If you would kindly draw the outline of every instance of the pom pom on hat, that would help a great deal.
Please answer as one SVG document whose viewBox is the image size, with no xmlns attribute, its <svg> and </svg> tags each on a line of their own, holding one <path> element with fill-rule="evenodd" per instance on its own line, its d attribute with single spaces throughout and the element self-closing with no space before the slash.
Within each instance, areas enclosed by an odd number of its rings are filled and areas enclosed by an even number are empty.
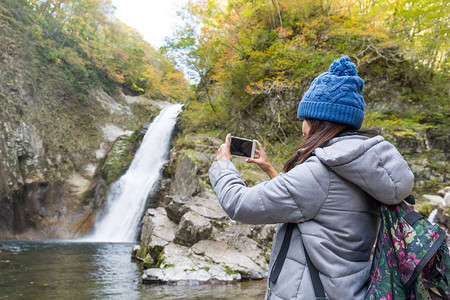
<svg viewBox="0 0 450 300">
<path fill-rule="evenodd" d="M 328 72 L 323 73 L 314 79 L 310 87 L 303 97 L 299 104 L 297 117 L 300 118 L 304 117 L 347 124 L 359 129 L 361 127 L 364 117 L 365 104 L 362 94 L 364 85 L 364 81 L 357 75 L 357 70 L 355 64 L 351 62 L 349 56 L 346 56 L 334 61 L 330 67 Z"/>
<path fill-rule="evenodd" d="M 349 57 L 347 56 L 343 56 L 343 57 L 333 62 L 329 69 L 329 74 L 335 75 L 338 76 L 356 76 L 358 72 L 357 72 L 355 64 L 351 62 Z"/>
</svg>

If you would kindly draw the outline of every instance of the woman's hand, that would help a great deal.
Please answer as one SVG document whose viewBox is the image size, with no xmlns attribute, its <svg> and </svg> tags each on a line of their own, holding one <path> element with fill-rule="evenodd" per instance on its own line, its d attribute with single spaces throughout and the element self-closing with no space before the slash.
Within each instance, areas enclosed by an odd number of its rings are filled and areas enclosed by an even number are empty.
<svg viewBox="0 0 450 300">
<path fill-rule="evenodd" d="M 217 152 L 216 160 L 219 161 L 223 160 L 227 160 L 231 161 L 232 159 L 232 157 L 230 151 L 231 137 L 231 133 L 229 133 L 228 135 L 227 133 L 225 144 L 222 144 L 219 148 Z"/>
<path fill-rule="evenodd" d="M 255 141 L 258 146 L 259 150 L 255 148 L 255 155 L 253 159 L 250 158 L 246 159 L 247 164 L 248 163 L 256 163 L 262 170 L 268 174 L 270 178 L 275 178 L 278 174 L 278 173 L 274 168 L 270 162 L 262 146 L 259 141 L 255 140 Z"/>
</svg>

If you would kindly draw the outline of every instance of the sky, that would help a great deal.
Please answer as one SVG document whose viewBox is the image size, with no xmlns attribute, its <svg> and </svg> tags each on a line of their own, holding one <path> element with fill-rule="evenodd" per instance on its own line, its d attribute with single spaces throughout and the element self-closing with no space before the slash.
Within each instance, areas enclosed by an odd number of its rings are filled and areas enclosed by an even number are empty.
<svg viewBox="0 0 450 300">
<path fill-rule="evenodd" d="M 143 35 L 144 40 L 150 43 L 153 47 L 158 48 L 164 44 L 164 38 L 167 36 L 171 36 L 174 30 L 174 26 L 178 19 L 176 12 L 188 2 L 188 0 L 112 0 L 113 5 L 116 7 L 115 16 L 129 26 L 135 29 Z"/>
</svg>

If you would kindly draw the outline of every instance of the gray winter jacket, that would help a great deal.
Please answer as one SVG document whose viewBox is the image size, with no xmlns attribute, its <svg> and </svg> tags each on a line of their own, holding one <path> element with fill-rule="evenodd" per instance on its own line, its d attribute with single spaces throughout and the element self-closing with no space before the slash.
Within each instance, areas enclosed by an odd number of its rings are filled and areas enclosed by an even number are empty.
<svg viewBox="0 0 450 300">
<path fill-rule="evenodd" d="M 314 299 L 314 293 L 305 258 L 303 242 L 313 263 L 319 271 L 326 294 L 329 299 L 361 299 L 366 289 L 371 266 L 370 255 L 377 233 L 379 221 L 379 207 L 376 200 L 388 204 L 397 204 L 409 195 L 412 189 L 414 177 L 406 162 L 393 145 L 380 136 L 372 138 L 354 135 L 334 138 L 322 147 L 316 149 L 314 155 L 285 174 L 281 173 L 275 178 L 250 188 L 246 187 L 234 165 L 228 161 L 214 162 L 209 171 L 210 179 L 215 192 L 223 208 L 232 219 L 251 224 L 262 224 L 279 223 L 273 244 L 269 268 L 269 275 L 280 249 L 287 223 L 299 223 L 293 233 L 288 253 L 281 272 L 276 283 L 266 295 L 266 299 Z"/>
</svg>

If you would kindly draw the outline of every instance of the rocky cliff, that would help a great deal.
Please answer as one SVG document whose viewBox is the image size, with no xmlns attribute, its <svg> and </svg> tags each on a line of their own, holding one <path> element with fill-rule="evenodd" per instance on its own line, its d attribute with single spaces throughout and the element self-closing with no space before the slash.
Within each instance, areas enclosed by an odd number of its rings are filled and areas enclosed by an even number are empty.
<svg viewBox="0 0 450 300">
<path fill-rule="evenodd" d="M 101 206 L 107 185 L 118 177 L 126 168 L 140 142 L 140 126 L 149 121 L 160 110 L 157 102 L 141 97 L 126 96 L 118 92 L 112 97 L 100 88 L 91 89 L 85 105 L 81 105 L 72 99 L 63 99 L 67 96 L 60 90 L 53 90 L 42 82 L 41 90 L 37 90 L 37 86 L 30 82 L 31 78 L 23 78 L 23 73 L 3 72 L 1 81 L 9 84 L 1 86 L 0 133 L 0 204 L 2 208 L 0 212 L 0 238 L 69 238 L 79 236 L 91 227 L 94 220 L 97 208 Z M 14 65 L 17 61 L 3 53 L 4 62 Z"/>
<path fill-rule="evenodd" d="M 163 187 L 153 201 L 154 208 L 149 208 L 144 217 L 140 246 L 134 253 L 135 257 L 143 261 L 146 269 L 143 278 L 144 283 L 195 282 L 199 283 L 214 282 L 230 282 L 245 279 L 261 279 L 267 276 L 268 261 L 276 225 L 249 225 L 236 222 L 230 219 L 220 206 L 215 195 L 207 182 L 207 171 L 215 156 L 216 149 L 223 142 L 203 135 L 194 135 L 178 138 L 171 153 L 171 162 L 167 172 L 168 178 L 162 185 Z"/>
<path fill-rule="evenodd" d="M 48 1 L 2 0 L 0 6 L 0 238 L 56 237 L 67 238 L 78 236 L 87 230 L 92 223 L 97 207 L 101 206 L 106 187 L 125 170 L 140 142 L 142 126 L 150 121 L 159 109 L 158 104 L 149 98 L 182 101 L 186 98 L 185 82 L 182 75 L 161 53 L 157 53 L 139 34 L 116 19 L 113 14 L 114 10 L 110 1 Z"/>
</svg>

